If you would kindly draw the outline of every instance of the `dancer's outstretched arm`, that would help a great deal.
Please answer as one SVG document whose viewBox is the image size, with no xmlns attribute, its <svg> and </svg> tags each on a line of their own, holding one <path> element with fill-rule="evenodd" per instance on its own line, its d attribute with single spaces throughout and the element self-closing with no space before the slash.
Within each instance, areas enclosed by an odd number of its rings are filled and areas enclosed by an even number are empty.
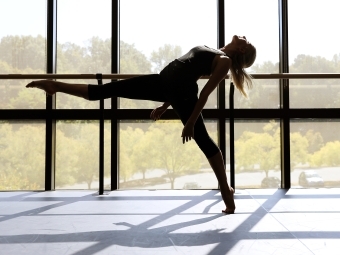
<svg viewBox="0 0 340 255">
<path fill-rule="evenodd" d="M 231 60 L 224 56 L 220 56 L 210 78 L 202 90 L 200 94 L 199 98 L 193 111 L 190 117 L 185 125 L 183 129 L 182 135 L 182 139 L 183 143 L 187 142 L 193 138 L 194 138 L 194 126 L 211 93 L 217 86 L 226 76 L 228 72 L 231 65 Z"/>
<path fill-rule="evenodd" d="M 27 88 L 38 88 L 44 90 L 47 94 L 52 95 L 56 93 L 56 92 L 60 92 L 79 97 L 86 99 L 90 99 L 88 97 L 88 85 L 86 84 L 75 84 L 56 81 L 48 80 L 42 80 L 38 81 L 34 81 L 26 85 Z"/>
</svg>

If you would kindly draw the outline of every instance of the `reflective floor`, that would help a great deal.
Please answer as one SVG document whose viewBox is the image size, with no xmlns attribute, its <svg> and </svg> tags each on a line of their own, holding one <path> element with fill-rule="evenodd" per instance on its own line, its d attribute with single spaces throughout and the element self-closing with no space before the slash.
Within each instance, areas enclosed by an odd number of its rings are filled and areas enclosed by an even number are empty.
<svg viewBox="0 0 340 255">
<path fill-rule="evenodd" d="M 236 214 L 226 216 L 220 212 L 224 208 L 219 192 L 215 190 L 200 190 L 114 191 L 100 197 L 93 191 L 14 192 L 0 192 L 0 254 L 9 255 L 13 254 L 52 255 L 71 254 L 75 255 L 100 254 L 163 254 L 218 254 L 245 254 L 249 255 L 280 254 L 290 255 L 297 254 L 340 254 L 340 189 L 293 189 L 289 190 L 236 190 Z"/>
</svg>

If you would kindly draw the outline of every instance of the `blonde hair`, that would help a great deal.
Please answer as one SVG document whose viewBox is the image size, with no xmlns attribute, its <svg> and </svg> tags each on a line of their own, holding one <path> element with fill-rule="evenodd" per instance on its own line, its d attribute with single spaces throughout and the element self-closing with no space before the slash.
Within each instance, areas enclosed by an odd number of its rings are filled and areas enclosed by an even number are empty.
<svg viewBox="0 0 340 255">
<path fill-rule="evenodd" d="M 243 96 L 247 97 L 247 93 L 245 92 L 245 88 L 244 84 L 245 82 L 248 89 L 252 88 L 252 77 L 243 69 L 250 67 L 254 62 L 256 58 L 256 49 L 252 44 L 248 44 L 246 48 L 244 53 L 240 53 L 236 54 L 232 57 L 232 66 L 230 67 L 231 77 L 232 80 L 237 89 L 240 91 Z"/>
</svg>

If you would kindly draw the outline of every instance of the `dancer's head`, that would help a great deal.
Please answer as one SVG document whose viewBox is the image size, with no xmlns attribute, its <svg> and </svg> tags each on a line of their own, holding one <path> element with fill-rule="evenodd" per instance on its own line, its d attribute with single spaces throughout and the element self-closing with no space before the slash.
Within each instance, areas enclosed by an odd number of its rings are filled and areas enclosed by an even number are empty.
<svg viewBox="0 0 340 255">
<path fill-rule="evenodd" d="M 252 44 L 248 42 L 245 36 L 238 36 L 234 35 L 230 43 L 223 48 L 230 54 L 232 61 L 232 65 L 230 69 L 232 78 L 234 84 L 240 91 L 244 96 L 247 96 L 244 87 L 244 83 L 246 83 L 247 87 L 250 88 L 252 87 L 252 83 L 251 76 L 243 69 L 250 67 L 254 62 L 256 58 L 256 48 Z"/>
</svg>

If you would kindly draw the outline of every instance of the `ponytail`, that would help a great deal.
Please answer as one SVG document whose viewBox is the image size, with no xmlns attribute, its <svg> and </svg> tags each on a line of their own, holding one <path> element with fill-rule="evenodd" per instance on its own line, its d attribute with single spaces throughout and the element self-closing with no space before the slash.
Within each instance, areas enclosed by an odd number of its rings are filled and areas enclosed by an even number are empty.
<svg viewBox="0 0 340 255">
<path fill-rule="evenodd" d="M 256 58 L 256 50 L 254 46 L 250 44 L 249 44 L 244 53 L 240 53 L 233 56 L 232 61 L 232 65 L 230 68 L 231 74 L 231 78 L 234 84 L 243 96 L 247 97 L 247 94 L 245 90 L 245 84 L 248 89 L 252 89 L 252 76 L 247 73 L 244 68 L 250 67 L 254 62 Z"/>
</svg>

